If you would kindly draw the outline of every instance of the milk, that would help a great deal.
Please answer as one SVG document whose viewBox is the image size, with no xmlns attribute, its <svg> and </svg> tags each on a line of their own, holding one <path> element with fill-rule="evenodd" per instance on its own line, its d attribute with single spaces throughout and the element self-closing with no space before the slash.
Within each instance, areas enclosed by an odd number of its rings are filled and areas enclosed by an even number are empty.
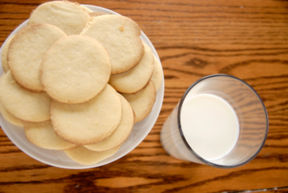
<svg viewBox="0 0 288 193">
<path fill-rule="evenodd" d="M 211 162 L 214 160 L 224 157 L 226 155 L 232 150 L 236 143 L 239 135 L 239 124 L 236 112 L 234 110 L 230 104 L 223 99 L 213 94 L 201 94 L 193 95 L 188 92 L 180 110 L 179 122 L 178 121 L 177 116 L 179 105 L 174 109 L 164 124 L 161 133 L 161 141 L 163 146 L 168 153 L 173 156 L 180 159 L 203 163 L 191 151 L 191 149 L 202 158 Z M 185 144 L 182 137 L 183 135 L 187 143 Z M 179 129 L 178 122 L 181 124 L 181 129 Z"/>
<path fill-rule="evenodd" d="M 238 120 L 237 115 L 231 105 L 223 99 L 215 95 L 209 94 L 200 94 L 195 96 L 187 96 L 183 102 L 180 114 L 180 121 L 183 134 L 187 142 L 192 149 L 200 156 L 208 161 L 212 161 L 223 157 L 231 151 L 235 145 L 237 141 L 239 134 L 239 124 Z"/>
</svg>

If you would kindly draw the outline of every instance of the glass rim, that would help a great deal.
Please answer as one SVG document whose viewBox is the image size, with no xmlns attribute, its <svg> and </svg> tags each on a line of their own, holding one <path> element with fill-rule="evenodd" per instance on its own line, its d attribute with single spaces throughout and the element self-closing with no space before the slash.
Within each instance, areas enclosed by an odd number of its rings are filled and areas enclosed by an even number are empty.
<svg viewBox="0 0 288 193">
<path fill-rule="evenodd" d="M 196 156 L 199 160 L 208 165 L 213 166 L 219 168 L 232 168 L 240 166 L 245 164 L 254 159 L 258 154 L 263 147 L 267 138 L 269 127 L 269 123 L 268 114 L 265 106 L 261 98 L 254 88 L 248 84 L 248 83 L 241 79 L 231 75 L 225 74 L 212 74 L 214 75 L 209 75 L 201 78 L 193 83 L 185 92 L 182 97 L 179 103 L 177 115 L 177 123 L 181 138 L 183 139 L 185 145 L 192 154 Z M 209 161 L 203 158 L 193 150 L 193 149 L 189 144 L 184 135 L 183 132 L 181 125 L 180 117 L 181 111 L 182 106 L 185 99 L 190 90 L 201 82 L 207 79 L 214 78 L 216 77 L 226 77 L 231 78 L 240 82 L 247 86 L 250 90 L 252 90 L 260 102 L 263 108 L 263 110 L 265 114 L 266 122 L 265 135 L 261 144 L 256 152 L 248 159 L 237 164 L 231 165 L 227 165 L 217 164 Z"/>
</svg>

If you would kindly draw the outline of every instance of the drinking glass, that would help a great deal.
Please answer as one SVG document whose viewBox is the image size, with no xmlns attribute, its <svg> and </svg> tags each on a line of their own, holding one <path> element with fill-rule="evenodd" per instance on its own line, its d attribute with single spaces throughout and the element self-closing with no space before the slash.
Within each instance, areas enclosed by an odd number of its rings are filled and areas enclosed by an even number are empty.
<svg viewBox="0 0 288 193">
<path fill-rule="evenodd" d="M 224 168 L 236 167 L 244 164 L 254 159 L 264 145 L 268 131 L 268 115 L 265 107 L 260 97 L 252 87 L 242 80 L 233 76 L 224 74 L 215 74 L 200 79 L 190 86 L 186 91 L 180 101 L 166 120 L 161 131 L 161 142 L 165 150 L 172 156 L 179 159 Z M 182 110 L 188 97 L 186 96 L 193 97 L 203 95 L 213 95 L 221 98 L 231 105 L 238 118 L 238 126 L 239 131 L 237 140 L 231 150 L 227 154 L 212 160 L 205 159 L 201 153 L 195 151 L 195 147 L 188 143 L 189 140 L 183 131 L 183 124 L 180 117 L 183 112 Z M 205 150 L 210 151 L 215 147 L 207 145 Z M 221 136 L 229 137 L 227 133 L 222 133 Z M 221 141 L 221 137 L 217 136 L 219 142 Z M 229 117 L 223 120 L 228 122 Z M 193 117 L 191 117 L 191 121 L 193 121 Z M 201 110 L 201 103 L 199 107 Z"/>
</svg>

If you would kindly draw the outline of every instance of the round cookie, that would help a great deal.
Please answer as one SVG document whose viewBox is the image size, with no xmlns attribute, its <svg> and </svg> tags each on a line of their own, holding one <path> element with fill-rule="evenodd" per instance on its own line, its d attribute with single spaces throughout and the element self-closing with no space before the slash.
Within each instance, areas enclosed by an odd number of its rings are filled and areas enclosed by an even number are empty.
<svg viewBox="0 0 288 193">
<path fill-rule="evenodd" d="M 8 52 L 8 63 L 11 71 L 16 81 L 24 87 L 35 91 L 39 91 L 43 90 L 40 80 L 40 65 L 42 61 L 42 57 L 51 45 L 60 38 L 66 36 L 64 32 L 58 28 L 52 25 L 46 24 L 37 24 L 33 25 L 27 25 L 20 30 L 15 36 L 12 40 Z"/>
<path fill-rule="evenodd" d="M 28 140 L 32 143 L 37 146 L 45 149 L 56 150 L 60 150 L 69 149 L 76 146 L 77 145 L 68 142 L 64 140 L 57 135 L 56 134 L 49 120 L 45 122 L 37 123 L 31 124 L 33 123 L 28 123 L 24 124 L 25 132 L 25 134 Z"/>
<path fill-rule="evenodd" d="M 142 120 L 149 114 L 152 109 L 155 100 L 156 94 L 156 92 L 153 83 L 150 81 L 147 86 L 142 89 L 136 93 L 132 94 L 123 94 L 123 96 L 127 99 L 131 106 L 135 114 L 135 122 L 138 122 Z"/>
<path fill-rule="evenodd" d="M 105 48 L 110 56 L 112 68 L 112 74 L 120 73 L 128 70 L 137 64 L 140 60 L 143 54 L 143 46 L 139 37 L 140 33 L 140 29 L 138 25 L 134 21 L 127 17 L 116 15 L 109 14 L 95 17 L 93 19 L 83 30 L 81 34 L 92 37 L 99 41 Z"/>
<path fill-rule="evenodd" d="M 110 14 L 110 13 L 99 11 L 95 12 L 92 12 L 88 14 L 92 17 L 97 17 L 98 16 Z"/>
<path fill-rule="evenodd" d="M 164 76 L 163 74 L 163 70 L 160 62 L 154 55 L 154 65 L 153 65 L 154 67 L 152 75 L 151 80 L 152 81 L 154 86 L 155 86 L 155 90 L 158 91 L 158 90 L 161 86 L 162 81 L 163 81 Z"/>
<path fill-rule="evenodd" d="M 16 126 L 23 127 L 23 121 L 19 119 L 7 111 L 3 106 L 3 105 L 0 104 L 0 110 L 1 114 L 5 120 L 12 124 Z"/>
<path fill-rule="evenodd" d="M 151 50 L 147 44 L 143 42 L 144 48 L 144 54 L 142 58 L 138 64 L 136 66 L 129 70 L 125 72 L 117 74 L 112 75 L 110 79 L 110 84 L 118 91 L 124 93 L 134 93 L 142 89 L 147 84 L 150 79 L 152 75 L 154 66 L 153 65 L 154 60 L 152 51 Z"/>
<path fill-rule="evenodd" d="M 10 37 L 6 40 L 2 46 L 1 53 L 1 60 L 3 71 L 6 72 L 9 70 L 8 61 L 8 49 L 10 45 L 12 38 L 13 40 L 14 35 L 10 35 Z"/>
<path fill-rule="evenodd" d="M 103 46 L 94 39 L 86 36 L 72 35 L 58 41 L 50 47 L 50 48 L 44 56 L 41 68 L 41 81 L 47 94 L 54 99 L 60 102 L 67 103 L 80 103 L 88 101 L 99 93 L 106 85 L 109 79 L 111 71 L 111 67 L 108 54 L 107 53 Z"/>
<path fill-rule="evenodd" d="M 94 11 L 84 5 L 80 5 L 84 10 L 88 12 L 91 17 L 103 15 L 107 14 L 111 14 L 112 13 L 108 13 L 103 11 Z M 90 20 L 91 22 L 92 17 Z"/>
<path fill-rule="evenodd" d="M 90 16 L 92 16 L 90 14 L 93 13 L 93 10 L 90 9 L 84 5 L 80 5 L 81 8 L 84 9 L 85 12 L 88 12 Z"/>
<path fill-rule="evenodd" d="M 84 165 L 88 165 L 95 164 L 115 154 L 119 149 L 119 147 L 116 147 L 112 149 L 105 151 L 98 152 L 89 150 L 82 146 L 67 150 L 64 151 L 69 158 L 80 164 Z"/>
<path fill-rule="evenodd" d="M 51 1 L 42 4 L 35 9 L 31 14 L 29 19 L 29 23 L 33 24 L 46 23 L 54 25 L 58 27 L 62 30 L 68 35 L 75 34 L 79 34 L 86 25 L 87 23 L 90 19 L 89 12 L 84 8 L 79 5 L 79 4 L 67 1 Z"/>
<path fill-rule="evenodd" d="M 107 85 L 102 92 L 88 102 L 79 104 L 67 104 L 61 103 L 54 101 L 51 104 L 51 118 L 52 124 L 57 134 L 67 141 L 81 145 L 87 144 L 96 143 L 102 140 L 110 135 L 117 127 L 120 122 L 121 118 L 121 103 L 119 95 L 110 85 Z"/>
<path fill-rule="evenodd" d="M 111 149 L 120 145 L 126 140 L 132 130 L 134 123 L 134 114 L 132 109 L 128 101 L 121 95 L 119 95 L 121 99 L 122 109 L 122 115 L 120 123 L 116 129 L 110 136 L 99 142 L 94 144 L 85 145 L 86 148 L 90 150 L 97 151 L 105 151 Z"/>
<path fill-rule="evenodd" d="M 18 118 L 25 121 L 38 122 L 45 121 L 50 119 L 49 110 L 50 103 L 50 99 L 45 93 L 29 91 L 18 85 L 11 75 L 11 72 L 6 72 L 8 73 L 2 75 L 0 81 L 0 100 L 5 109 L 13 115 Z"/>
</svg>

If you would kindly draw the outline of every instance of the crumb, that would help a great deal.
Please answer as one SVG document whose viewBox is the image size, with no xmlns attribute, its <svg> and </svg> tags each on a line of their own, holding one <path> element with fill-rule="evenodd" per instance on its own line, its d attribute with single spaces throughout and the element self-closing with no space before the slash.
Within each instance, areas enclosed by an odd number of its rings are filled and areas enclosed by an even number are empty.
<svg viewBox="0 0 288 193">
<path fill-rule="evenodd" d="M 122 33 L 124 31 L 124 27 L 122 26 L 120 26 L 119 29 Z"/>
</svg>

